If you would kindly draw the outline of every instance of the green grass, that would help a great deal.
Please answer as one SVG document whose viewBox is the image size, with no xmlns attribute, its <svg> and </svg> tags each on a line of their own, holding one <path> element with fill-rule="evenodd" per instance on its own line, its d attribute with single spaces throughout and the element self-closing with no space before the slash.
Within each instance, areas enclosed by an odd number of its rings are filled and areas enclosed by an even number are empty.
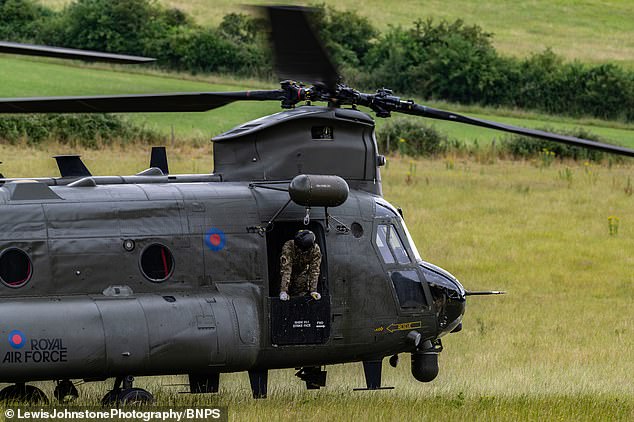
<svg viewBox="0 0 634 422">
<path fill-rule="evenodd" d="M 413 21 L 430 17 L 452 20 L 460 18 L 469 24 L 479 24 L 485 31 L 494 33 L 494 44 L 499 51 L 506 55 L 523 56 L 551 47 L 556 53 L 570 60 L 576 59 L 586 62 L 616 62 L 630 66 L 634 65 L 634 3 L 621 0 L 590 0 L 579 2 L 564 0 L 535 0 L 519 2 L 510 2 L 503 0 L 470 1 L 458 0 L 403 0 L 398 2 L 385 0 L 370 0 L 363 3 L 361 8 L 356 0 L 323 0 L 327 4 L 332 5 L 341 10 L 354 10 L 367 17 L 381 30 L 391 25 L 411 26 Z M 245 12 L 243 3 L 227 0 L 160 0 L 167 6 L 179 8 L 193 15 L 199 23 L 217 25 L 225 14 L 232 12 Z M 42 3 L 58 7 L 67 4 L 69 0 L 43 0 Z M 251 0 L 247 4 L 289 3 L 269 0 Z M 297 4 L 320 3 L 321 1 L 300 0 L 291 3 Z"/>
<path fill-rule="evenodd" d="M 226 91 L 248 89 L 271 89 L 277 86 L 255 81 L 243 81 L 217 77 L 188 77 L 184 75 L 163 73 L 152 71 L 145 73 L 136 67 L 130 69 L 106 67 L 74 67 L 63 63 L 7 57 L 0 59 L 0 79 L 4 82 L 0 88 L 0 97 L 16 97 L 68 95 L 84 95 L 194 91 Z M 169 138 L 173 128 L 176 139 L 207 139 L 246 121 L 279 111 L 279 105 L 273 102 L 242 102 L 204 113 L 150 113 L 130 114 L 131 118 L 136 122 L 161 131 Z M 428 103 L 433 106 L 462 112 L 476 117 L 534 128 L 549 126 L 555 128 L 569 128 L 581 126 L 605 138 L 634 148 L 634 125 L 616 122 L 607 122 L 594 119 L 583 120 L 500 109 L 489 109 L 478 107 L 457 106 L 443 103 Z M 449 136 L 467 142 L 478 141 L 480 145 L 486 145 L 493 139 L 504 135 L 500 132 L 442 121 L 430 121 Z M 383 120 L 378 118 L 377 124 L 382 126 Z"/>
<path fill-rule="evenodd" d="M 632 164 L 612 167 L 557 162 L 545 167 L 539 163 L 498 161 L 491 165 L 449 156 L 438 160 L 415 160 L 390 156 L 383 172 L 385 198 L 404 209 L 406 221 L 423 258 L 450 270 L 469 289 L 500 289 L 509 292 L 503 296 L 469 298 L 462 332 L 445 337 L 438 378 L 428 385 L 416 382 L 409 373 L 409 357 L 403 354 L 397 370 L 384 364 L 384 385 L 395 386 L 393 391 L 351 392 L 364 383 L 360 363 L 328 367 L 328 387 L 319 391 L 306 391 L 292 370 L 271 371 L 270 398 L 258 401 L 251 399 L 246 373 L 222 374 L 220 395 L 194 396 L 177 394 L 185 389 L 186 377 L 140 378 L 135 384 L 156 393 L 161 404 L 211 404 L 228 406 L 233 420 L 505 420 L 587 420 L 632 420 L 634 416 L 634 361 L 631 356 L 634 339 L 634 326 L 631 307 L 634 291 L 634 197 L 626 193 L 627 179 L 634 179 Z M 141 146 L 95 151 L 80 151 L 94 174 L 130 174 L 147 166 L 147 151 Z M 48 156 L 61 150 L 0 145 L 3 172 L 18 176 L 54 174 L 54 163 Z M 211 168 L 209 145 L 199 148 L 178 146 L 170 151 L 170 164 L 175 172 L 204 171 Z M 95 404 L 110 385 L 105 382 L 81 385 L 82 404 Z M 618 235 L 610 237 L 607 218 L 616 215 L 620 220 Z M 50 397 L 53 384 L 41 384 Z M 407 184 L 407 174 L 413 166 L 412 182 Z M 568 179 L 561 176 L 566 170 L 572 175 Z"/>
<path fill-rule="evenodd" d="M 404 391 L 396 375 L 386 377 L 388 382 L 400 389 L 369 392 L 352 392 L 351 388 L 363 382 L 356 374 L 361 371 L 360 366 L 343 365 L 334 369 L 329 367 L 328 378 L 334 384 L 339 382 L 339 387 L 328 386 L 320 391 L 305 391 L 291 371 L 275 371 L 270 377 L 269 398 L 261 400 L 251 400 L 246 374 L 227 374 L 221 376 L 222 387 L 218 395 L 179 395 L 178 391 L 186 391 L 186 386 L 174 387 L 175 383 L 186 384 L 186 377 L 165 377 L 158 379 L 138 379 L 137 384 L 156 392 L 156 397 L 162 406 L 222 406 L 228 408 L 229 421 L 322 421 L 326 420 L 341 421 L 422 421 L 520 421 L 548 421 L 552 420 L 573 421 L 628 421 L 634 417 L 634 404 L 630 397 L 619 397 L 615 395 L 502 395 L 480 394 L 463 391 L 441 393 L 425 385 L 412 386 Z M 104 382 L 100 385 L 88 384 L 80 387 L 82 394 L 81 404 L 95 406 L 107 389 Z M 45 388 L 47 393 L 52 394 L 52 388 Z M 391 372 L 402 373 L 405 369 Z"/>
</svg>

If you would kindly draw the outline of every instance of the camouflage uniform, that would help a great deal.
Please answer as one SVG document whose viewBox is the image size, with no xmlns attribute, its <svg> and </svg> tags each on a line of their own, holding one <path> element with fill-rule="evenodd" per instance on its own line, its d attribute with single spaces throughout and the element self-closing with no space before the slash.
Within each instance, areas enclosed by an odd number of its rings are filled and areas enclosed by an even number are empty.
<svg viewBox="0 0 634 422">
<path fill-rule="evenodd" d="M 301 296 L 316 291 L 320 272 L 321 256 L 321 250 L 316 242 L 311 249 L 304 251 L 295 246 L 294 240 L 289 240 L 283 245 L 280 261 L 281 281 L 280 292 L 287 292 L 292 296 Z"/>
</svg>

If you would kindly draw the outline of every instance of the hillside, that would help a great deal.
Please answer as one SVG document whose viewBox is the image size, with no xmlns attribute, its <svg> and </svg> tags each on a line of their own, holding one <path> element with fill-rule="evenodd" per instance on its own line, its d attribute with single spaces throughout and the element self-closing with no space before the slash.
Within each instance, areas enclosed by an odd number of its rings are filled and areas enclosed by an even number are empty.
<svg viewBox="0 0 634 422">
<path fill-rule="evenodd" d="M 590 0 L 582 2 L 536 0 L 513 3 L 502 0 L 489 0 L 476 2 L 460 0 L 428 0 L 424 2 L 417 0 L 406 0 L 395 2 L 384 0 L 367 0 L 360 8 L 357 0 L 324 0 L 323 2 L 342 10 L 354 10 L 358 13 L 369 18 L 373 24 L 382 29 L 390 25 L 410 26 L 413 21 L 428 18 L 453 20 L 460 18 L 470 24 L 478 24 L 486 31 L 494 34 L 494 46 L 505 55 L 524 56 L 551 47 L 556 53 L 570 60 L 577 59 L 586 62 L 614 62 L 634 67 L 634 2 L 615 0 Z M 202 24 L 217 24 L 227 12 L 245 12 L 243 4 L 269 4 L 277 2 L 262 0 L 253 0 L 243 3 L 230 0 L 159 0 L 165 5 L 179 8 L 190 13 Z M 68 0 L 39 0 L 44 4 L 58 8 L 69 2 Z M 284 3 L 306 4 L 319 2 L 308 2 L 304 0 Z"/>
</svg>

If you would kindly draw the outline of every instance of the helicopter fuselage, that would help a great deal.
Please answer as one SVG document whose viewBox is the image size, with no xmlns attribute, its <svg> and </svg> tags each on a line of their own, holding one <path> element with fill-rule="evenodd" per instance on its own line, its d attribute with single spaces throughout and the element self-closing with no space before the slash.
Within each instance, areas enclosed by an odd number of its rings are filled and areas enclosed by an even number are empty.
<svg viewBox="0 0 634 422">
<path fill-rule="evenodd" d="M 1 329 L 0 356 L 3 360 L 0 382 L 70 378 L 100 378 L 129 373 L 137 375 L 240 371 L 256 367 L 275 368 L 327 364 L 372 359 L 412 349 L 405 336 L 414 329 L 433 340 L 438 334 L 432 295 L 420 272 L 416 256 L 399 215 L 380 197 L 361 191 L 352 191 L 346 203 L 329 211 L 333 217 L 327 223 L 324 211 L 313 210 L 309 227 L 318 234 L 324 256 L 320 280 L 321 302 L 299 297 L 306 313 L 289 314 L 301 336 L 283 332 L 282 322 L 271 318 L 271 310 L 292 304 L 280 303 L 277 259 L 280 246 L 295 229 L 304 226 L 305 209 L 294 204 L 288 207 L 265 234 L 255 229 L 288 200 L 286 192 L 264 191 L 240 182 L 129 184 L 87 187 L 45 186 L 38 182 L 22 183 L 18 188 L 50 193 L 60 199 L 12 199 L 10 188 L 0 188 L 2 223 L 0 247 L 0 275 L 3 279 L 0 313 Z M 414 298 L 419 303 L 401 303 L 390 274 L 417 274 L 421 290 Z M 380 257 L 391 250 L 380 241 L 385 226 L 394 230 L 403 249 L 395 251 L 397 259 Z"/>
<path fill-rule="evenodd" d="M 216 171 L 209 175 L 185 175 L 6 180 L 0 190 L 0 351 L 0 383 L 79 378 L 93 380 L 134 375 L 187 374 L 197 376 L 247 370 L 316 366 L 355 361 L 374 362 L 401 352 L 414 352 L 425 344 L 428 352 L 439 350 L 439 337 L 457 327 L 464 311 L 464 291 L 455 278 L 421 260 L 399 212 L 381 197 L 373 122 L 357 111 L 312 107 L 280 113 L 252 124 L 230 143 L 223 137 L 215 148 Z M 318 288 L 322 300 L 301 296 L 282 303 L 279 298 L 279 257 L 283 243 L 302 227 L 314 231 L 323 254 Z M 331 208 L 314 207 L 310 210 L 290 201 L 284 186 L 311 164 L 310 149 L 315 141 L 328 143 L 342 155 L 332 157 L 323 174 L 342 174 L 351 189 L 344 204 Z M 296 134 L 308 133 L 307 143 L 299 139 L 285 149 L 295 160 L 290 166 L 288 157 L 267 156 L 267 147 L 287 125 L 295 126 Z M 362 131 L 362 143 L 353 131 Z"/>
</svg>

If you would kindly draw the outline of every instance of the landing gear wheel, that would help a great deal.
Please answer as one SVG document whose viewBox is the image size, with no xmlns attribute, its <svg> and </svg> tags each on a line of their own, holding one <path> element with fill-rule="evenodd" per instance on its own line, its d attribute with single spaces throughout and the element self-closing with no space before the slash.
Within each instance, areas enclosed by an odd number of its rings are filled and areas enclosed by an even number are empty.
<svg viewBox="0 0 634 422">
<path fill-rule="evenodd" d="M 111 406 L 128 405 L 137 406 L 151 404 L 154 402 L 154 398 L 152 394 L 145 390 L 140 388 L 133 388 L 132 385 L 135 377 L 127 375 L 129 376 L 121 376 L 116 378 L 113 388 L 102 399 L 102 406 L 106 407 Z"/>
<path fill-rule="evenodd" d="M 63 380 L 58 382 L 54 390 L 54 397 L 61 403 L 66 403 L 71 402 L 77 399 L 79 395 L 78 391 L 74 384 L 69 380 Z"/>
<path fill-rule="evenodd" d="M 295 375 L 305 382 L 307 390 L 316 390 L 326 386 L 326 379 L 327 373 L 324 369 L 323 371 L 320 366 L 315 367 L 302 367 Z"/>
<path fill-rule="evenodd" d="M 120 391 L 118 395 L 118 402 L 122 405 L 127 405 L 140 406 L 154 403 L 154 398 L 152 394 L 145 390 L 140 388 L 128 388 Z"/>
<path fill-rule="evenodd" d="M 102 406 L 105 407 L 109 407 L 116 406 L 118 402 L 118 397 L 121 390 L 109 390 L 104 396 L 101 401 Z"/>
<path fill-rule="evenodd" d="M 389 364 L 394 368 L 396 368 L 399 362 L 399 357 L 397 353 L 389 358 Z"/>
<path fill-rule="evenodd" d="M 23 402 L 31 404 L 48 404 L 49 402 L 43 391 L 36 387 L 23 384 L 17 384 L 3 388 L 0 392 L 0 402 Z"/>
</svg>

